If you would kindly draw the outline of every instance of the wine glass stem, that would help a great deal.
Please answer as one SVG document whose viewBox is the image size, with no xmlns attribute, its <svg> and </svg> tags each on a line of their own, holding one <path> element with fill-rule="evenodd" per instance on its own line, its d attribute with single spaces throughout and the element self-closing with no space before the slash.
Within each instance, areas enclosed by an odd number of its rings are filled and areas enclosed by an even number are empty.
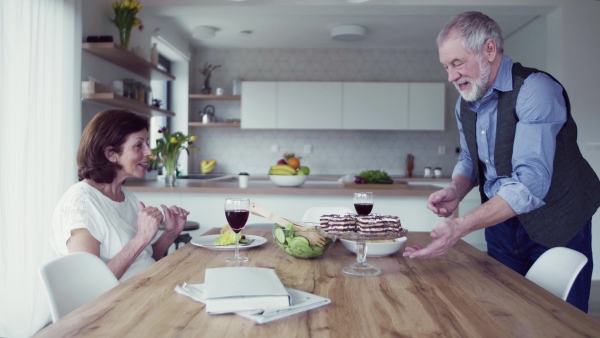
<svg viewBox="0 0 600 338">
<path fill-rule="evenodd" d="M 364 239 L 361 239 L 357 240 L 356 245 L 357 262 L 362 264 L 366 261 L 367 247 Z"/>
<path fill-rule="evenodd" d="M 238 253 L 239 238 L 238 233 L 235 233 L 235 252 L 234 256 L 236 260 L 237 260 L 239 256 Z"/>
</svg>

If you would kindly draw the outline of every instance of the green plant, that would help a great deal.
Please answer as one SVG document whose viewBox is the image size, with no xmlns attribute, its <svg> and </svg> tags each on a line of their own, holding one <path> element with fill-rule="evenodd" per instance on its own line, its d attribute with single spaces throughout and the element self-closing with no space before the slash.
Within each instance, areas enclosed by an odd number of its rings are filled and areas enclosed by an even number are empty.
<svg viewBox="0 0 600 338">
<path fill-rule="evenodd" d="M 141 32 L 144 28 L 141 20 L 135 16 L 140 12 L 143 6 L 135 0 L 118 0 L 111 4 L 115 17 L 111 20 L 119 30 L 119 35 L 121 46 L 122 48 L 127 50 L 129 43 L 131 30 L 133 27 L 138 26 Z"/>
<path fill-rule="evenodd" d="M 183 148 L 189 156 L 189 150 L 199 151 L 200 149 L 192 144 L 197 138 L 193 135 L 186 135 L 181 132 L 170 133 L 166 127 L 162 127 L 158 132 L 162 134 L 163 138 L 156 140 L 156 147 L 152 149 L 152 153 L 149 157 L 147 166 L 147 170 L 149 171 L 157 169 L 159 164 L 162 163 L 167 174 L 170 174 L 174 172 L 180 152 Z M 185 144 L 187 141 L 187 147 Z"/>
<path fill-rule="evenodd" d="M 209 64 L 206 62 L 205 61 L 204 67 L 199 70 L 200 72 L 207 80 L 210 79 L 213 70 L 214 71 L 216 69 L 221 67 L 221 65 L 215 65 Z"/>
</svg>

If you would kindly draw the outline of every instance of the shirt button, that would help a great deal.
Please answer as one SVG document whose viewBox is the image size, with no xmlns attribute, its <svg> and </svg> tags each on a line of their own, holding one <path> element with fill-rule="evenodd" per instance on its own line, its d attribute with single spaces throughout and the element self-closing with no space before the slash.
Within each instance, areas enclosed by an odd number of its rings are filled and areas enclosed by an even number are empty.
<svg viewBox="0 0 600 338">
<path fill-rule="evenodd" d="M 486 159 L 485 162 L 487 165 L 489 162 L 489 160 Z"/>
<path fill-rule="evenodd" d="M 483 135 L 485 135 L 485 130 L 482 130 L 481 133 Z"/>
</svg>

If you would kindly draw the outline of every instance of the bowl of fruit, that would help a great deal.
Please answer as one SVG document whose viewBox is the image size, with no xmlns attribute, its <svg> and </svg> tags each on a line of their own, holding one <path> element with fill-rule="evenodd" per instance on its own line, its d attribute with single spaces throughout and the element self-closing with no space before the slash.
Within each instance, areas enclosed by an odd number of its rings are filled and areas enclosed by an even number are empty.
<svg viewBox="0 0 600 338">
<path fill-rule="evenodd" d="M 276 244 L 288 254 L 294 257 L 299 258 L 311 259 L 323 256 L 333 244 L 337 241 L 335 236 L 326 237 L 324 246 L 311 245 L 309 241 L 305 236 L 295 233 L 293 224 L 290 223 L 285 226 L 274 225 L 273 232 L 272 231 Z"/>
<path fill-rule="evenodd" d="M 300 157 L 296 157 L 293 153 L 285 153 L 283 158 L 274 165 L 269 168 L 269 179 L 278 186 L 287 187 L 296 187 L 305 183 L 311 170 L 306 166 L 302 166 L 300 163 Z"/>
</svg>

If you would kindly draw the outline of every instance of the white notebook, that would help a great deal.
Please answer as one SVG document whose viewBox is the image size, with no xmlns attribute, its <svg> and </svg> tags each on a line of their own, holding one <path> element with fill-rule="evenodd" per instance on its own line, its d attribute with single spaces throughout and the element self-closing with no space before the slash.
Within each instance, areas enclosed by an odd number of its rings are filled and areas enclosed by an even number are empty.
<svg viewBox="0 0 600 338">
<path fill-rule="evenodd" d="M 271 309 L 264 311 L 245 311 L 235 312 L 239 315 L 251 319 L 260 324 L 266 323 L 299 313 L 325 305 L 330 304 L 331 300 L 327 298 L 290 288 L 285 288 L 291 297 L 291 304 L 287 307 L 276 309 Z M 179 293 L 187 296 L 199 302 L 205 303 L 204 292 L 204 284 L 184 284 L 181 286 L 177 285 L 174 290 Z"/>
<path fill-rule="evenodd" d="M 290 306 L 290 296 L 274 270 L 266 268 L 246 267 L 228 267 L 224 268 L 216 268 L 206 269 L 205 274 L 205 283 L 204 294 L 206 302 L 206 313 L 213 314 L 229 313 L 241 311 L 252 310 L 252 311 L 284 308 Z"/>
</svg>

